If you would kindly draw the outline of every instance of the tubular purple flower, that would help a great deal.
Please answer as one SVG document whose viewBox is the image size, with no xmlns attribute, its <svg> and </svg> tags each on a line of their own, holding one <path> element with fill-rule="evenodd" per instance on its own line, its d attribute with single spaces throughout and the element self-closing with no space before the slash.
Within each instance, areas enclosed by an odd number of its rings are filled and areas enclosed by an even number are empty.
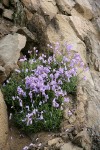
<svg viewBox="0 0 100 150">
<path fill-rule="evenodd" d="M 36 50 L 36 53 L 38 53 L 38 50 Z"/>
<path fill-rule="evenodd" d="M 56 72 L 54 76 L 55 76 L 55 79 L 58 79 L 59 75 L 60 75 L 59 72 Z"/>
<path fill-rule="evenodd" d="M 19 86 L 18 85 L 17 90 L 19 96 L 22 95 L 24 97 L 26 97 L 26 92 L 24 92 L 22 88 Z"/>
<path fill-rule="evenodd" d="M 65 56 L 63 56 L 63 60 L 65 63 L 70 61 L 69 60 L 66 56 Z"/>
<path fill-rule="evenodd" d="M 69 98 L 67 97 L 68 98 L 64 97 L 64 102 L 68 102 L 67 103 L 69 102 Z"/>
<path fill-rule="evenodd" d="M 58 84 L 62 85 L 63 83 L 59 78 L 58 83 Z"/>
<path fill-rule="evenodd" d="M 67 45 L 66 49 L 69 53 L 70 50 L 72 50 L 73 46 L 69 44 L 70 45 Z"/>
<path fill-rule="evenodd" d="M 60 73 L 63 74 L 64 70 L 65 69 L 60 67 L 59 70 Z"/>
<path fill-rule="evenodd" d="M 80 67 L 84 67 L 84 62 L 80 62 Z"/>
<path fill-rule="evenodd" d="M 53 80 L 54 75 L 51 73 L 50 76 L 51 79 Z"/>
<path fill-rule="evenodd" d="M 32 91 L 29 92 L 30 99 L 32 99 Z"/>
<path fill-rule="evenodd" d="M 24 150 L 28 150 L 29 148 L 30 147 L 26 146 L 22 149 Z"/>
<path fill-rule="evenodd" d="M 83 80 L 86 80 L 87 79 L 85 75 L 83 78 Z"/>
<path fill-rule="evenodd" d="M 68 114 L 70 117 L 72 114 L 72 113 L 69 109 Z"/>
<path fill-rule="evenodd" d="M 89 67 L 86 67 L 84 70 L 85 72 L 89 70 Z"/>
<path fill-rule="evenodd" d="M 25 56 L 18 61 L 23 62 L 27 60 L 26 56 Z"/>
</svg>

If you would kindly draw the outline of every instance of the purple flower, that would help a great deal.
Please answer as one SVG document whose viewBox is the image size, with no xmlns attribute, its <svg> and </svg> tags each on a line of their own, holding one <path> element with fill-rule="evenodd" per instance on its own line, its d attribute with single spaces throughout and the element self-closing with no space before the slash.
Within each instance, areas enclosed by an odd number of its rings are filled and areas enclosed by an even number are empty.
<svg viewBox="0 0 100 150">
<path fill-rule="evenodd" d="M 54 97 L 53 102 L 53 107 L 58 108 L 59 106 L 59 105 L 56 101 Z"/>
<path fill-rule="evenodd" d="M 70 117 L 72 114 L 72 113 L 69 109 L 68 114 Z"/>
<path fill-rule="evenodd" d="M 60 43 L 58 42 L 56 42 L 55 47 L 55 53 L 58 49 L 59 51 L 60 45 Z"/>
<path fill-rule="evenodd" d="M 69 98 L 67 97 L 68 98 L 64 97 L 64 102 L 68 102 L 67 103 L 69 102 Z"/>
<path fill-rule="evenodd" d="M 69 60 L 65 55 L 63 58 L 64 63 L 65 62 L 69 62 Z"/>
<path fill-rule="evenodd" d="M 83 78 L 83 80 L 86 80 L 87 79 L 85 75 Z"/>
<path fill-rule="evenodd" d="M 67 52 L 71 52 L 69 51 L 74 47 L 70 44 L 66 44 L 68 43 L 66 41 L 65 44 L 64 44 L 66 48 Z"/>
<path fill-rule="evenodd" d="M 32 99 L 32 91 L 29 92 L 30 99 Z"/>
<path fill-rule="evenodd" d="M 22 96 L 26 97 L 26 92 L 24 92 L 22 88 L 19 86 L 17 88 L 18 95 L 22 95 Z"/>
<path fill-rule="evenodd" d="M 53 76 L 54 76 L 51 72 L 50 77 L 53 81 Z"/>
<path fill-rule="evenodd" d="M 60 75 L 59 72 L 56 72 L 55 75 L 55 79 L 58 79 L 59 75 Z"/>
<path fill-rule="evenodd" d="M 36 115 L 36 109 L 34 109 L 32 113 L 35 115 Z"/>
<path fill-rule="evenodd" d="M 22 149 L 24 150 L 28 150 L 28 148 L 30 147 L 26 146 Z"/>
<path fill-rule="evenodd" d="M 64 70 L 65 69 L 60 67 L 59 70 L 60 73 L 63 74 Z"/>
<path fill-rule="evenodd" d="M 26 56 L 25 56 L 18 61 L 23 62 L 27 60 Z"/>
<path fill-rule="evenodd" d="M 87 67 L 83 70 L 86 71 L 90 70 L 89 69 L 89 67 Z"/>
<path fill-rule="evenodd" d="M 51 55 L 48 59 L 48 64 L 50 64 L 53 60 L 52 56 Z"/>
<path fill-rule="evenodd" d="M 36 53 L 38 53 L 38 50 L 36 50 Z"/>
<path fill-rule="evenodd" d="M 84 67 L 84 62 L 80 62 L 80 67 Z"/>
<path fill-rule="evenodd" d="M 69 82 L 70 82 L 70 78 L 73 76 L 69 73 L 71 72 L 65 71 L 65 76 L 67 77 L 68 81 Z"/>
<path fill-rule="evenodd" d="M 77 75 L 77 69 L 75 68 L 73 68 L 69 70 L 69 74 L 75 76 Z"/>
<path fill-rule="evenodd" d="M 72 45 L 67 45 L 67 50 L 69 51 L 74 47 Z"/>
<path fill-rule="evenodd" d="M 45 100 L 49 99 L 48 95 L 45 95 Z"/>
<path fill-rule="evenodd" d="M 57 82 L 53 80 L 52 80 L 50 84 L 51 85 L 57 85 Z"/>
<path fill-rule="evenodd" d="M 76 62 L 80 62 L 81 61 L 81 57 L 80 57 L 79 53 L 75 53 L 73 59 L 77 60 L 76 61 Z"/>
<path fill-rule="evenodd" d="M 62 80 L 59 79 L 58 82 L 58 84 L 62 85 L 63 84 Z"/>
</svg>

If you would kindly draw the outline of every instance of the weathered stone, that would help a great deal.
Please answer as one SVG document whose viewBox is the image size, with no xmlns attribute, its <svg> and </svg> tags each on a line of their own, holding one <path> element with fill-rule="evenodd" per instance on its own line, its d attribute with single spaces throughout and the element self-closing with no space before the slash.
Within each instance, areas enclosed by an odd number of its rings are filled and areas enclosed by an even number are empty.
<svg viewBox="0 0 100 150">
<path fill-rule="evenodd" d="M 95 91 L 96 91 L 100 92 L 100 85 L 99 87 L 100 83 L 100 76 L 99 78 L 100 74 L 98 71 L 96 71 L 92 70 L 91 72 L 92 78 L 94 82 L 94 87 Z"/>
<path fill-rule="evenodd" d="M 0 14 L 2 14 L 4 10 L 4 8 L 1 2 L 0 5 Z"/>
<path fill-rule="evenodd" d="M 32 13 L 26 8 L 25 7 L 25 12 L 27 20 L 28 21 L 32 20 L 33 14 L 34 13 Z"/>
<path fill-rule="evenodd" d="M 17 62 L 20 56 L 20 52 L 23 47 L 24 49 L 24 47 L 26 43 L 26 37 L 16 33 L 17 34 L 12 35 L 10 34 L 3 38 L 0 42 L 0 65 L 4 67 L 5 69 L 5 74 L 7 77 L 14 68 L 15 70 L 16 65 L 17 67 Z M 5 78 L 4 79 L 5 81 Z"/>
<path fill-rule="evenodd" d="M 64 119 L 68 119 L 69 117 L 68 113 L 69 109 L 69 108 L 66 107 L 63 111 L 63 113 Z"/>
<path fill-rule="evenodd" d="M 32 18 L 33 19 L 29 21 L 27 27 L 30 31 L 34 34 L 35 31 L 38 43 L 38 47 L 43 51 L 47 50 L 46 51 L 48 50 L 47 44 L 49 43 L 48 38 L 46 34 L 47 25 L 45 21 L 45 20 L 42 15 L 40 15 L 37 13 L 35 13 Z"/>
<path fill-rule="evenodd" d="M 100 32 L 100 18 L 99 20 L 100 16 L 100 1 L 98 0 L 93 1 L 95 0 L 89 0 L 90 4 L 91 4 L 94 18 L 93 18 L 92 22 L 95 26 L 98 32 L 99 34 Z"/>
<path fill-rule="evenodd" d="M 59 135 L 62 137 L 62 138 L 64 142 L 68 142 L 69 140 L 69 136 L 67 131 L 63 132 Z"/>
<path fill-rule="evenodd" d="M 76 119 L 75 115 L 72 115 L 69 119 L 70 124 L 74 123 Z"/>
<path fill-rule="evenodd" d="M 19 129 L 15 128 L 17 127 L 11 126 L 11 128 L 9 130 L 9 139 L 8 140 L 9 144 L 10 150 L 23 150 L 24 147 L 26 146 L 30 147 L 31 150 L 32 150 L 31 146 L 29 146 L 32 142 L 30 138 L 23 133 L 23 135 L 20 131 L 19 133 Z M 3 149 L 5 150 L 9 150 L 9 149 Z M 32 149 L 34 150 L 34 148 Z"/>
<path fill-rule="evenodd" d="M 88 0 L 83 0 L 85 1 L 81 0 L 75 0 L 76 3 L 75 8 L 77 11 L 87 19 L 92 19 L 93 15 L 92 8 Z"/>
<path fill-rule="evenodd" d="M 4 17 L 11 20 L 13 19 L 13 14 L 14 12 L 13 11 L 9 9 L 5 9 L 3 13 L 3 17 Z"/>
<path fill-rule="evenodd" d="M 36 39 L 35 35 L 32 34 L 26 27 L 18 28 L 15 26 L 12 28 L 12 32 L 14 33 L 18 33 L 25 36 L 26 37 L 28 42 L 33 41 L 31 42 L 36 41 Z"/>
<path fill-rule="evenodd" d="M 46 1 L 44 0 L 42 1 L 40 1 L 40 5 L 42 6 L 40 6 L 45 16 L 49 16 L 49 18 L 50 20 L 54 18 L 53 17 L 57 14 L 58 11 L 55 0 Z"/>
<path fill-rule="evenodd" d="M 89 64 L 91 68 L 95 69 L 96 71 L 100 71 L 100 42 L 98 38 L 94 35 L 92 34 L 88 34 L 85 38 L 85 42 L 88 50 L 87 53 L 87 59 Z"/>
<path fill-rule="evenodd" d="M 1 66 L 0 67 L 0 82 L 3 82 L 7 77 L 5 72 L 5 68 Z"/>
<path fill-rule="evenodd" d="M 65 143 L 63 144 L 65 145 L 61 146 L 60 150 L 83 150 L 83 148 L 78 148 L 80 147 L 74 146 L 70 141 L 69 143 Z"/>
<path fill-rule="evenodd" d="M 90 135 L 88 135 L 86 130 L 83 130 L 85 131 L 81 131 L 78 135 L 77 133 L 77 136 L 74 138 L 73 143 L 79 145 L 77 146 L 81 147 L 86 150 L 91 150 L 91 142 L 89 136 Z"/>
<path fill-rule="evenodd" d="M 38 10 L 40 6 L 39 1 L 35 0 L 22 0 L 22 2 L 29 11 L 34 12 L 38 11 Z"/>
<path fill-rule="evenodd" d="M 93 1 L 95 0 L 89 0 L 90 3 L 92 7 L 93 15 L 95 18 L 100 17 L 100 1 L 98 0 Z"/>
<path fill-rule="evenodd" d="M 83 125 L 83 127 L 87 126 L 87 127 L 95 130 L 99 130 L 97 131 L 100 132 L 100 117 L 99 119 L 100 113 L 100 95 L 99 97 L 100 92 L 95 90 L 95 86 L 92 85 L 88 82 L 86 82 L 85 85 L 81 85 L 80 89 L 84 92 L 80 92 L 79 92 L 80 90 L 78 88 L 78 95 L 77 100 L 78 100 L 77 113 L 77 121 L 79 121 L 79 126 Z M 98 79 L 98 83 L 95 83 L 99 85 L 99 76 L 97 77 Z M 92 75 L 93 77 L 93 74 Z"/>
<path fill-rule="evenodd" d="M 55 0 L 46 1 L 44 0 L 40 1 L 34 0 L 22 0 L 23 4 L 27 7 L 26 8 L 32 12 L 39 12 L 39 14 L 41 9 L 45 17 L 49 17 L 50 20 L 56 15 L 58 11 Z"/>
<path fill-rule="evenodd" d="M 63 1 L 56 0 L 57 4 L 57 5 L 59 9 L 62 13 L 63 14 L 68 15 L 66 14 L 71 14 L 71 11 L 75 4 L 76 3 L 72 0 L 61 0 Z"/>
<path fill-rule="evenodd" d="M 62 143 L 62 139 L 60 138 L 56 138 L 48 141 L 48 145 L 50 146 L 54 145 L 58 143 Z"/>
<path fill-rule="evenodd" d="M 8 149 L 6 148 L 7 144 L 8 134 L 8 122 L 7 109 L 3 96 L 1 92 L 1 89 L 0 91 L 0 149 L 5 150 L 9 150 L 9 147 Z"/>
<path fill-rule="evenodd" d="M 86 114 L 87 114 L 87 125 L 88 127 L 96 130 L 100 133 L 100 116 L 99 118 L 100 114 L 100 95 L 99 97 L 100 93 L 99 91 L 95 91 L 95 88 L 91 86 L 88 84 L 86 86 L 87 91 L 86 89 L 86 91 L 88 98 L 88 106 Z M 98 80 L 100 78 L 98 75 Z M 99 86 L 99 81 L 98 84 Z"/>
<path fill-rule="evenodd" d="M 0 41 L 6 34 L 7 36 L 10 32 L 10 30 L 12 26 L 13 25 L 11 21 L 5 20 L 0 19 Z"/>
<path fill-rule="evenodd" d="M 2 0 L 4 5 L 7 7 L 9 7 L 9 0 Z"/>
<path fill-rule="evenodd" d="M 49 150 L 49 148 L 48 147 L 44 147 L 44 150 Z"/>
<path fill-rule="evenodd" d="M 91 33 L 97 35 L 97 32 L 93 26 L 93 24 L 92 23 L 81 16 L 82 17 L 78 16 L 70 16 L 70 23 L 73 28 L 75 31 L 77 35 L 80 39 L 84 40 L 84 37 L 88 35 L 88 33 Z"/>
<path fill-rule="evenodd" d="M 97 25 L 99 33 L 100 31 L 100 16 L 97 20 Z"/>
</svg>

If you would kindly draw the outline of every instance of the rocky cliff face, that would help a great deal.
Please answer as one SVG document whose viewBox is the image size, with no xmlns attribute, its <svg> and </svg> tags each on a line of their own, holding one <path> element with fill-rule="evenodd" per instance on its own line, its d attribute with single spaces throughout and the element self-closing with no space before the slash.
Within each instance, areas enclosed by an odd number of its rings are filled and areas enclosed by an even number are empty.
<svg viewBox="0 0 100 150">
<path fill-rule="evenodd" d="M 32 49 L 32 46 L 37 46 L 39 50 L 43 51 L 45 53 L 48 48 L 47 45 L 49 43 L 61 42 L 62 43 L 66 42 L 73 45 L 73 51 L 78 51 L 83 59 L 84 63 L 88 64 L 90 70 L 86 73 L 87 81 L 85 82 L 80 82 L 77 89 L 77 107 L 75 111 L 76 114 L 74 123 L 73 121 L 68 124 L 64 125 L 64 130 L 68 129 L 69 124 L 74 128 L 75 134 L 70 133 L 72 137 L 71 142 L 79 146 L 83 149 L 89 150 L 91 149 L 96 150 L 100 150 L 100 86 L 99 88 L 100 82 L 100 0 L 83 0 L 85 1 L 79 0 L 21 0 L 21 2 L 18 0 L 17 1 L 3 0 L 0 4 L 0 11 L 3 17 L 9 19 L 11 26 L 7 25 L 7 23 L 3 24 L 6 26 L 5 29 L 2 26 L 3 22 L 1 20 L 0 31 L 0 35 L 1 39 L 0 44 L 0 82 L 4 81 L 14 68 L 17 64 L 21 49 L 25 46 L 24 51 L 26 54 L 26 50 Z M 74 148 L 67 144 L 59 149 L 63 150 L 68 149 L 72 150 Z M 13 26 L 13 21 L 15 21 L 17 27 Z M 6 35 L 10 33 L 15 35 Z M 12 15 L 13 14 L 14 18 L 12 21 Z M 27 37 L 27 42 L 25 41 Z M 76 150 L 78 150 L 77 146 Z M 1 98 L 0 101 L 1 104 Z"/>
</svg>

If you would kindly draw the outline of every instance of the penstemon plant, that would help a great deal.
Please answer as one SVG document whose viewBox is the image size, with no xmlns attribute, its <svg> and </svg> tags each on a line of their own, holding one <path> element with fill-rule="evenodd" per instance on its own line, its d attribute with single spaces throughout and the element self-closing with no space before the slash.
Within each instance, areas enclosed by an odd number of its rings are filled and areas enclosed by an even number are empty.
<svg viewBox="0 0 100 150">
<path fill-rule="evenodd" d="M 71 53 L 71 45 L 66 45 L 65 48 L 65 52 L 60 53 L 60 46 L 57 42 L 54 48 L 54 54 L 51 56 L 47 56 L 43 54 L 42 55 L 38 57 L 37 55 L 38 51 L 36 49 L 34 57 L 32 56 L 28 61 L 25 56 L 21 59 L 19 60 L 21 63 L 20 69 L 15 69 L 15 71 L 12 75 L 10 79 L 8 80 L 6 85 L 3 85 L 2 91 L 3 91 L 8 108 L 10 107 L 10 118 L 11 120 L 11 117 L 15 124 L 16 125 L 23 131 L 28 133 L 31 132 L 37 132 L 42 130 L 49 131 L 56 131 L 60 128 L 60 124 L 62 120 L 63 116 L 63 107 L 64 103 L 68 103 L 69 101 L 68 94 L 74 94 L 76 91 L 76 89 L 78 81 L 77 71 L 79 67 L 83 69 L 84 71 L 84 64 L 79 54 L 77 53 Z M 29 52 L 31 56 L 31 51 L 29 51 Z M 48 46 L 52 48 L 49 44 Z"/>
</svg>

